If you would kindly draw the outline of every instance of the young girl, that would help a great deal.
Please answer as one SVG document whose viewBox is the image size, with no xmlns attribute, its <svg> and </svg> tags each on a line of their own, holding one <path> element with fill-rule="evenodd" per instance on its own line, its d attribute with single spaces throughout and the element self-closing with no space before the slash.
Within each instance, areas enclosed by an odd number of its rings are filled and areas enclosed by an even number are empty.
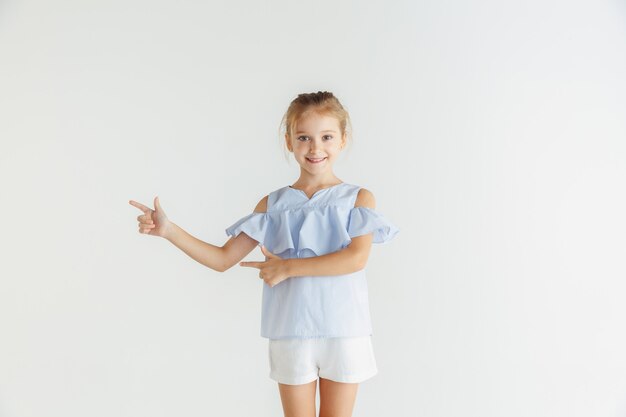
<svg viewBox="0 0 626 417">
<path fill-rule="evenodd" d="M 331 92 L 300 94 L 291 103 L 281 123 L 284 128 L 285 145 L 300 166 L 300 175 L 294 184 L 274 190 L 261 199 L 253 211 L 226 229 L 230 239 L 221 247 L 198 240 L 168 220 L 156 196 L 153 210 L 131 199 L 130 204 L 142 210 L 144 215 L 138 216 L 139 232 L 164 237 L 195 260 L 221 273 L 236 265 L 257 268 L 263 282 L 261 336 L 269 339 L 270 378 L 277 381 L 285 416 L 315 416 L 317 378 L 320 391 L 320 417 L 351 416 L 359 383 L 375 375 L 377 370 L 371 339 L 372 334 L 365 269 L 372 243 L 383 243 L 392 239 L 399 230 L 375 209 L 375 198 L 369 190 L 343 181 L 334 175 L 333 166 L 348 139 L 349 115 Z M 258 245 L 265 256 L 264 262 L 238 262 Z"/>
</svg>

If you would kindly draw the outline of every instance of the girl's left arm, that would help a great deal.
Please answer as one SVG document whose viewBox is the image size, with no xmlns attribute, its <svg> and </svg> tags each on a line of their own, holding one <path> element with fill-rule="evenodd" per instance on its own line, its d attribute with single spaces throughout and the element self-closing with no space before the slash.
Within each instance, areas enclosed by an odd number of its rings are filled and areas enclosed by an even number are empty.
<svg viewBox="0 0 626 417">
<path fill-rule="evenodd" d="M 347 274 L 361 270 L 365 268 L 371 247 L 373 237 L 372 233 L 352 238 L 352 242 L 346 247 L 336 252 L 314 257 L 304 258 L 296 258 L 284 259 L 286 270 L 286 274 L 291 277 L 298 276 L 315 276 L 340 275 Z"/>
<path fill-rule="evenodd" d="M 369 255 L 372 244 L 373 234 L 369 234 L 353 237 L 351 243 L 346 247 L 338 251 L 324 255 L 307 258 L 292 258 L 284 260 L 288 276 L 311 276 L 342 275 L 358 271 L 365 268 Z M 355 203 L 355 207 L 367 207 L 375 210 L 375 199 L 373 194 L 365 188 L 361 188 L 357 196 Z"/>
<path fill-rule="evenodd" d="M 290 277 L 305 276 L 321 276 L 344 275 L 364 269 L 369 255 L 373 239 L 373 233 L 353 237 L 347 247 L 332 253 L 308 258 L 293 258 L 283 259 L 261 247 L 262 252 L 266 256 L 266 260 L 262 262 L 249 261 L 239 263 L 240 266 L 258 268 L 260 277 L 269 285 L 273 286 Z M 375 210 L 375 203 L 374 196 L 367 190 L 362 188 L 358 193 L 355 207 L 368 207 Z"/>
</svg>

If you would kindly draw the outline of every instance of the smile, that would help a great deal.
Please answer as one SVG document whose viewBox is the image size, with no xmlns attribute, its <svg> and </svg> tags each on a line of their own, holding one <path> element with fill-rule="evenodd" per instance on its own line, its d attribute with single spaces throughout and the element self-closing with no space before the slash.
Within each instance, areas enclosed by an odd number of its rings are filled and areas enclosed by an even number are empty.
<svg viewBox="0 0 626 417">
<path fill-rule="evenodd" d="M 312 159 L 307 157 L 306 156 L 307 161 L 309 161 L 311 163 L 319 163 L 327 159 L 327 157 L 321 158 Z"/>
</svg>

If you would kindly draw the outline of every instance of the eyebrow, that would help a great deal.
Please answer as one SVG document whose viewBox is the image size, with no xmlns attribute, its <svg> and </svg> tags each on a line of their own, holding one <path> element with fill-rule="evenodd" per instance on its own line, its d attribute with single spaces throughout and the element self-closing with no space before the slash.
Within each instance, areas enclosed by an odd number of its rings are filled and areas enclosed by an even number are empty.
<svg viewBox="0 0 626 417">
<path fill-rule="evenodd" d="M 338 131 L 334 130 L 325 130 L 321 131 L 322 133 L 327 132 L 332 132 L 336 133 Z M 308 133 L 303 131 L 299 131 L 297 132 L 295 133 L 297 134 L 304 133 Z"/>
</svg>

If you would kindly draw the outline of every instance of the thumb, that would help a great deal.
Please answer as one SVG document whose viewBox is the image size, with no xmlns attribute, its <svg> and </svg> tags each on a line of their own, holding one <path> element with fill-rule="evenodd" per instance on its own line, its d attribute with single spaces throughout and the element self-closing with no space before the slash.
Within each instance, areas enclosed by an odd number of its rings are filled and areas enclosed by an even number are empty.
<svg viewBox="0 0 626 417">
<path fill-rule="evenodd" d="M 154 204 L 155 210 L 163 211 L 160 205 L 159 198 L 157 195 L 154 200 Z"/>
<path fill-rule="evenodd" d="M 264 245 L 261 245 L 261 249 L 263 254 L 269 258 L 280 258 L 276 255 L 275 255 L 268 250 L 267 249 Z"/>
</svg>

